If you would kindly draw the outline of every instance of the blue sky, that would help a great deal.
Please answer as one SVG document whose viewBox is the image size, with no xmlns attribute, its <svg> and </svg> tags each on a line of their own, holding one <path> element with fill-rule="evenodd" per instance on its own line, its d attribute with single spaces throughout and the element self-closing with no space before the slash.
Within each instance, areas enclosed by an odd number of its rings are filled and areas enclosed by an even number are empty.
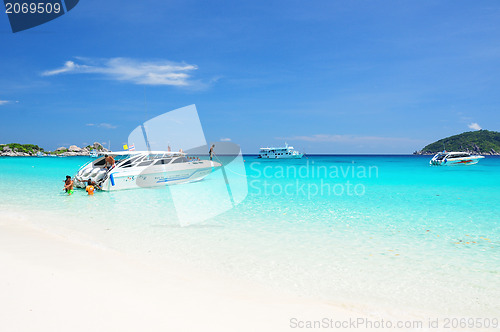
<svg viewBox="0 0 500 332">
<path fill-rule="evenodd" d="M 0 142 L 37 143 L 48 149 L 69 145 L 111 141 L 112 148 L 119 148 L 133 129 L 147 118 L 187 105 L 196 104 L 208 142 L 229 138 L 240 145 L 245 153 L 256 153 L 260 146 L 277 145 L 285 141 L 308 153 L 410 153 L 437 139 L 477 128 L 500 131 L 500 3 L 496 1 L 229 1 L 108 1 L 82 0 L 72 11 L 54 21 L 26 31 L 12 34 L 5 14 L 0 14 Z"/>
</svg>

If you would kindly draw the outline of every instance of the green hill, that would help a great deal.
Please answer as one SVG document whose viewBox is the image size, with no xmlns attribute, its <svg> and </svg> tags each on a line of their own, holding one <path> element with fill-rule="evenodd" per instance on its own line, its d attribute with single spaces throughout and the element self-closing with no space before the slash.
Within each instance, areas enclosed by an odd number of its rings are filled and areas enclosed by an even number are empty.
<svg viewBox="0 0 500 332">
<path fill-rule="evenodd" d="M 13 151 L 19 152 L 30 153 L 36 153 L 40 151 L 42 152 L 45 150 L 37 145 L 31 144 L 27 144 L 12 143 L 8 144 L 0 144 L 0 152 L 4 150 L 4 148 L 9 149 Z"/>
<path fill-rule="evenodd" d="M 484 130 L 478 130 L 480 131 L 463 132 L 465 133 L 444 138 L 426 146 L 420 151 L 416 152 L 416 154 L 434 154 L 440 151 L 443 151 L 444 147 L 447 151 L 468 151 L 480 154 L 500 154 L 500 132 Z"/>
</svg>

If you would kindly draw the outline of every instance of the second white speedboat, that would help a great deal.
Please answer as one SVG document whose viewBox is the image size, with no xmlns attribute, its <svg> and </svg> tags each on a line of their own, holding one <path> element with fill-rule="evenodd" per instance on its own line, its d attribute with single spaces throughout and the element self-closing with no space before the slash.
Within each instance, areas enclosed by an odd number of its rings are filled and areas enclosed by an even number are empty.
<svg viewBox="0 0 500 332">
<path fill-rule="evenodd" d="M 466 152 L 448 152 L 444 151 L 436 154 L 430 161 L 430 165 L 437 166 L 441 166 L 464 165 L 473 165 L 478 163 L 480 159 L 484 159 L 484 156 L 476 155 L 472 155 Z"/>
<path fill-rule="evenodd" d="M 98 184 L 102 190 L 109 191 L 128 189 L 154 187 L 197 181 L 201 180 L 208 175 L 215 169 L 221 166 L 221 164 L 213 161 L 207 160 L 188 159 L 185 153 L 177 152 L 153 151 L 124 151 L 122 152 L 107 152 L 106 154 L 113 157 L 115 161 L 115 165 L 110 169 L 105 168 L 105 156 L 101 152 L 101 156 L 81 167 L 74 176 L 74 182 L 76 187 L 85 188 L 86 182 L 90 179 Z"/>
</svg>

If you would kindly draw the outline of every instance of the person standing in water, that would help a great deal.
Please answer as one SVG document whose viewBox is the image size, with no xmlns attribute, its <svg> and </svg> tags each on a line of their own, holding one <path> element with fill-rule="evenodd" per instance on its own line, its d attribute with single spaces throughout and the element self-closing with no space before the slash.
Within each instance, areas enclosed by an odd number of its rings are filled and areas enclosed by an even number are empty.
<svg viewBox="0 0 500 332">
<path fill-rule="evenodd" d="M 213 145 L 211 146 L 209 152 L 210 160 L 212 160 L 214 154 L 214 150 L 215 144 L 211 144 Z"/>
<path fill-rule="evenodd" d="M 71 195 L 73 192 L 73 182 L 71 178 L 71 176 L 67 175 L 66 177 L 64 189 L 68 195 Z"/>
<path fill-rule="evenodd" d="M 100 189 L 98 185 L 90 179 L 87 182 L 86 191 L 88 194 L 89 195 L 93 195 L 95 190 L 96 189 Z"/>
</svg>

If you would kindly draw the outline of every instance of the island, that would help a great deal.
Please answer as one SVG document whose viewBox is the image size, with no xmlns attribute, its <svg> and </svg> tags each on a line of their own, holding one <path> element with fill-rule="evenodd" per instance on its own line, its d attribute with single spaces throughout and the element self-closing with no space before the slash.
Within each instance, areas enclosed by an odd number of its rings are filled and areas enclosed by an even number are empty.
<svg viewBox="0 0 500 332">
<path fill-rule="evenodd" d="M 466 132 L 456 135 L 444 138 L 428 145 L 419 151 L 415 151 L 414 154 L 419 155 L 433 155 L 443 150 L 452 151 L 462 151 L 480 155 L 500 155 L 500 132 L 485 130 L 474 131 Z"/>
<path fill-rule="evenodd" d="M 33 144 L 24 144 L 14 143 L 4 144 L 0 144 L 0 157 L 27 157 L 34 156 L 32 157 L 55 156 L 89 156 L 91 151 L 95 150 L 97 152 L 106 152 L 110 151 L 105 148 L 99 142 L 94 142 L 93 145 L 89 145 L 85 147 L 81 148 L 75 145 L 72 145 L 68 148 L 64 147 L 60 147 L 53 151 L 47 151 L 37 145 Z"/>
</svg>

